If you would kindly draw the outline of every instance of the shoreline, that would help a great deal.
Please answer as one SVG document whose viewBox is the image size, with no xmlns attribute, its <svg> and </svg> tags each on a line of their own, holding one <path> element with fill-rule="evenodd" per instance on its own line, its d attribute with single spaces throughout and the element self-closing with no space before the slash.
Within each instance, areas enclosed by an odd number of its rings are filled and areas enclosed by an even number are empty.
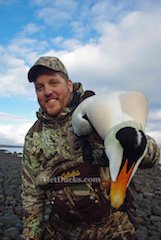
<svg viewBox="0 0 161 240">
<path fill-rule="evenodd" d="M 22 155 L 23 151 L 23 147 L 19 147 L 21 146 L 17 147 L 13 146 L 11 147 L 7 146 L 9 147 L 1 147 L 0 145 L 0 155 L 1 153 L 1 152 L 11 154 L 15 154 Z"/>
</svg>

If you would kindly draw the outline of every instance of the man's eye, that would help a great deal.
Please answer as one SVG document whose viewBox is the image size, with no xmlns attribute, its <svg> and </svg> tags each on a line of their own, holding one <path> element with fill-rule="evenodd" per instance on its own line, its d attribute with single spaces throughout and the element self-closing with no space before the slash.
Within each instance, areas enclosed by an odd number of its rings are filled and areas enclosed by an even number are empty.
<svg viewBox="0 0 161 240">
<path fill-rule="evenodd" d="M 37 85 L 35 86 L 36 90 L 36 91 L 40 91 L 43 90 L 43 86 L 41 85 Z"/>
<path fill-rule="evenodd" d="M 55 86 L 59 84 L 59 82 L 57 81 L 52 81 L 51 84 L 53 86 Z"/>
</svg>

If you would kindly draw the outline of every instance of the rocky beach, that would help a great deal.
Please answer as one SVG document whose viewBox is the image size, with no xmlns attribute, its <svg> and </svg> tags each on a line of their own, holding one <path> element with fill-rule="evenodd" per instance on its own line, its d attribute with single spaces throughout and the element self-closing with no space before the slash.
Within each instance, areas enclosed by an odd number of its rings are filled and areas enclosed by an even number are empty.
<svg viewBox="0 0 161 240">
<path fill-rule="evenodd" d="M 21 155 L 14 153 L 15 154 L 8 153 L 4 151 L 0 151 L 0 240 L 21 240 L 22 224 L 22 210 L 21 187 Z M 138 170 L 134 178 L 136 186 L 135 205 L 136 207 L 137 223 L 136 227 L 137 231 L 137 240 L 161 240 L 161 174 L 160 165 L 158 165 L 153 168 L 144 170 Z"/>
</svg>

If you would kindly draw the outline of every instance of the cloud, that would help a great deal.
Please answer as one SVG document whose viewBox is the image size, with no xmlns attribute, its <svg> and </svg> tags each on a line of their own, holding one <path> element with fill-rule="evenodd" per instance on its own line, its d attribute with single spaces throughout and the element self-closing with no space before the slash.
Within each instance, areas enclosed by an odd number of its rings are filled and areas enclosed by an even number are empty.
<svg viewBox="0 0 161 240">
<path fill-rule="evenodd" d="M 0 124 L 0 144 L 3 145 L 3 144 L 10 145 L 14 145 L 18 144 L 19 145 L 23 145 L 24 141 L 24 137 L 31 126 L 31 120 L 30 122 L 19 124 L 21 125 L 13 125 L 15 124 L 6 125 Z"/>
<path fill-rule="evenodd" d="M 27 121 L 26 118 L 25 118 L 20 115 L 11 114 L 6 112 L 0 112 L 0 119 L 3 120 L 1 119 L 8 121 L 6 120 L 17 121 Z"/>
<path fill-rule="evenodd" d="M 154 138 L 160 147 L 161 149 L 161 123 L 160 125 L 161 117 L 161 108 L 156 108 L 158 109 L 150 109 L 148 119 L 147 126 L 146 130 L 148 134 Z"/>
<path fill-rule="evenodd" d="M 156 110 L 155 108 L 155 110 L 151 110 L 151 112 L 149 114 L 149 119 L 152 121 L 160 121 L 161 119 L 161 109 Z"/>
<path fill-rule="evenodd" d="M 5 73 L 7 74 L 0 74 L 0 79 L 1 85 L 0 92 L 0 96 L 21 95 L 29 95 L 28 88 L 26 88 L 27 84 L 26 77 L 26 72 L 27 68 L 24 66 L 20 67 L 14 67 L 10 69 Z"/>
<path fill-rule="evenodd" d="M 0 128 L 0 144 L 9 144 L 13 145 L 18 144 L 23 145 L 24 141 L 24 138 L 27 132 L 33 123 L 33 120 L 25 118 L 20 115 L 16 115 L 5 112 L 0 112 L 0 123 L 1 121 Z"/>
<path fill-rule="evenodd" d="M 156 102 L 160 101 L 160 88 L 161 84 L 160 80 L 161 72 L 160 68 L 161 64 L 160 52 L 161 46 L 161 31 L 159 23 L 161 20 L 161 15 L 157 15 L 153 16 L 148 13 L 135 12 L 127 14 L 120 23 L 102 23 L 100 27 L 100 32 L 103 34 L 98 38 L 96 42 L 90 42 L 77 47 L 73 51 L 65 52 L 64 54 L 60 54 L 65 61 L 66 65 L 68 66 L 72 76 L 79 81 L 83 80 L 86 86 L 97 86 L 99 80 L 99 88 L 105 88 L 105 86 L 118 89 L 133 89 L 142 91 L 150 98 L 152 102 Z"/>
<path fill-rule="evenodd" d="M 71 0 L 66 1 L 62 0 L 57 1 L 57 0 L 55 1 L 49 1 L 49 3 L 43 4 L 43 8 L 42 6 L 42 2 L 40 1 L 35 1 L 35 3 L 36 3 L 42 7 L 37 11 L 37 15 L 38 19 L 40 19 L 44 21 L 44 23 L 51 27 L 51 26 L 54 27 L 55 30 L 59 29 L 62 25 L 67 24 L 67 22 L 71 21 L 71 19 L 76 10 L 77 6 L 77 4 L 75 1 Z"/>
<path fill-rule="evenodd" d="M 32 4 L 36 7 L 35 21 L 27 23 L 23 30 L 15 35 L 6 46 L 0 45 L 0 81 L 1 85 L 0 92 L 0 96 L 8 95 L 9 96 L 18 95 L 32 97 L 31 90 L 34 87 L 28 83 L 27 78 L 28 69 L 32 66 L 39 56 L 44 55 L 52 55 L 60 57 L 67 67 L 69 74 L 73 81 L 78 81 L 83 82 L 85 89 L 93 89 L 97 92 L 107 92 L 113 90 L 137 90 L 141 91 L 148 97 L 150 104 L 150 112 L 155 104 L 160 104 L 160 95 L 161 83 L 160 79 L 161 73 L 161 60 L 160 56 L 161 46 L 161 30 L 160 26 L 161 18 L 161 4 L 156 1 L 136 1 L 132 2 L 128 0 L 122 1 L 115 1 L 115 5 L 110 1 L 86 1 L 81 3 L 77 1 L 32 0 Z M 159 122 L 160 114 L 157 109 L 149 116 L 148 131 L 155 136 L 160 143 L 160 132 Z M 14 131 L 11 124 L 6 126 L 6 134 L 11 137 Z M 20 127 L 16 125 L 16 130 Z M 5 132 L 1 132 L 4 137 Z"/>
<path fill-rule="evenodd" d="M 21 38 L 20 36 L 15 38 L 7 45 L 9 46 L 0 46 L 0 52 L 1 56 L 0 61 L 0 81 L 1 85 L 0 92 L 0 96 L 4 96 L 21 95 L 30 96 L 32 91 L 31 90 L 31 86 L 28 81 L 27 79 L 27 75 L 29 68 L 36 60 L 41 52 L 45 50 L 48 45 L 45 41 L 41 41 L 37 40 L 27 37 L 23 37 Z M 39 49 L 39 53 L 37 52 Z"/>
<path fill-rule="evenodd" d="M 39 10 L 38 17 L 39 18 L 44 20 L 44 22 L 48 25 L 52 25 L 55 29 L 56 27 L 56 30 L 61 26 L 65 23 L 63 22 L 69 21 L 70 17 L 70 13 L 57 9 L 47 8 L 45 8 L 40 11 Z M 50 18 L 48 17 L 49 15 L 50 17 Z"/>
<path fill-rule="evenodd" d="M 149 7 L 146 7 L 146 11 L 136 9 L 134 10 L 126 9 L 124 4 L 119 3 L 112 5 L 110 1 L 100 1 L 90 6 L 90 4 L 82 5 L 83 13 L 81 10 L 79 16 L 75 16 L 79 3 L 76 6 L 73 1 L 67 1 L 72 6 L 72 11 L 74 18 L 69 24 L 67 21 L 67 25 L 78 24 L 81 28 L 86 30 L 85 18 L 87 20 L 87 15 L 92 16 L 92 20 L 89 20 L 90 26 L 99 34 L 94 38 L 91 36 L 86 43 L 78 38 L 65 38 L 61 35 L 43 40 L 40 40 L 27 36 L 41 29 L 37 24 L 31 23 L 25 26 L 23 32 L 26 36 L 17 35 L 4 49 L 2 45 L 0 49 L 1 55 L 1 75 L 0 73 L 1 89 L 0 94 L 27 94 L 29 89 L 26 79 L 28 69 L 36 60 L 39 56 L 50 54 L 60 56 L 69 69 L 69 73 L 74 81 L 83 81 L 85 87 L 91 87 L 99 91 L 101 91 L 106 88 L 110 90 L 117 89 L 124 89 L 129 90 L 133 89 L 142 91 L 150 98 L 150 102 L 160 102 L 160 97 L 159 93 L 161 70 L 160 68 L 161 64 L 160 52 L 161 46 L 161 31 L 160 26 L 161 16 L 158 10 L 154 6 L 152 11 L 148 11 Z M 39 6 L 39 13 L 43 12 L 47 5 L 51 6 L 50 10 L 56 9 L 67 12 L 68 6 L 65 1 L 48 1 L 46 4 L 40 1 L 33 2 Z M 122 13 L 121 17 L 115 21 L 111 20 L 112 16 L 119 15 Z M 47 13 L 44 19 L 51 19 Z M 106 17 L 110 12 L 111 15 Z M 53 16 L 57 17 L 54 13 Z M 11 89 L 9 86 L 13 86 Z"/>
<path fill-rule="evenodd" d="M 37 24 L 33 23 L 29 23 L 24 27 L 23 31 L 18 33 L 19 36 L 21 37 L 25 36 L 29 36 L 39 32 L 41 31 L 43 27 Z"/>
</svg>

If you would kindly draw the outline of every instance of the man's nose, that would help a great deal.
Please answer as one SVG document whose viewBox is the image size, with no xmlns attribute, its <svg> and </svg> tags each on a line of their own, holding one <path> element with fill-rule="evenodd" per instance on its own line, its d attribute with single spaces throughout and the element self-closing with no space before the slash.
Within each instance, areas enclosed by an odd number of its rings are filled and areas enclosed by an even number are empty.
<svg viewBox="0 0 161 240">
<path fill-rule="evenodd" d="M 44 95 L 46 96 L 50 96 L 52 93 L 52 88 L 48 85 L 46 85 L 44 89 Z"/>
</svg>

